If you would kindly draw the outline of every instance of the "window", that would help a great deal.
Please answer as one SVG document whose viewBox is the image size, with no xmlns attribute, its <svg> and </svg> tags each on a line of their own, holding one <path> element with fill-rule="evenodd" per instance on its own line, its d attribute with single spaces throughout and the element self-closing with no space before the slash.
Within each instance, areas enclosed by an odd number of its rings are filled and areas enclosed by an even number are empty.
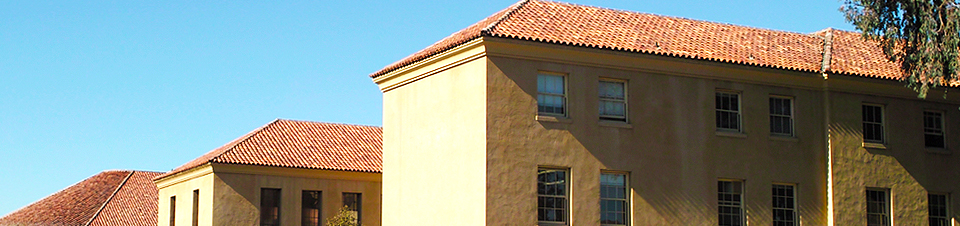
<svg viewBox="0 0 960 226">
<path fill-rule="evenodd" d="M 176 198 L 175 196 L 171 196 L 170 198 L 169 215 L 169 224 L 170 226 L 174 226 L 175 225 L 176 205 Z"/>
<path fill-rule="evenodd" d="M 928 111 L 924 111 L 924 124 L 925 146 L 933 148 L 945 148 L 945 143 L 943 127 L 943 116 L 941 112 Z"/>
<path fill-rule="evenodd" d="M 770 131 L 772 135 L 783 136 L 793 136 L 793 106 L 792 99 L 784 97 L 770 97 L 769 101 L 770 115 Z"/>
<path fill-rule="evenodd" d="M 538 94 L 537 99 L 538 107 L 538 111 L 540 114 L 549 115 L 566 116 L 565 76 L 557 74 L 548 74 L 542 73 L 537 76 Z"/>
<path fill-rule="evenodd" d="M 192 225 L 194 226 L 198 226 L 199 224 L 198 217 L 199 219 L 199 189 L 193 191 L 193 196 L 192 221 Z"/>
<path fill-rule="evenodd" d="M 718 181 L 718 221 L 720 226 L 740 226 L 744 225 L 742 193 L 742 181 Z"/>
<path fill-rule="evenodd" d="M 537 181 L 538 221 L 542 224 L 559 224 L 563 225 L 567 224 L 568 209 L 567 174 L 567 170 L 553 169 L 546 169 L 542 168 L 538 170 Z"/>
<path fill-rule="evenodd" d="M 944 194 L 928 194 L 929 226 L 950 226 L 950 219 L 948 216 L 948 196 Z"/>
<path fill-rule="evenodd" d="M 260 210 L 260 226 L 275 226 L 280 225 L 280 211 L 281 189 L 263 188 L 261 189 Z"/>
<path fill-rule="evenodd" d="M 740 132 L 741 126 L 740 105 L 739 100 L 740 96 L 739 93 L 729 92 L 722 92 L 718 91 L 716 94 L 716 128 L 721 131 Z"/>
<path fill-rule="evenodd" d="M 772 188 L 773 208 L 773 226 L 793 226 L 797 225 L 796 211 L 795 190 L 793 185 L 788 185 L 774 184 Z"/>
<path fill-rule="evenodd" d="M 626 83 L 622 81 L 610 80 L 600 80 L 598 88 L 599 96 L 599 118 L 605 120 L 626 121 Z"/>
<path fill-rule="evenodd" d="M 886 226 L 890 225 L 890 201 L 887 189 L 879 189 L 869 188 L 866 190 L 867 218 L 867 226 Z"/>
<path fill-rule="evenodd" d="M 602 173 L 600 179 L 600 207 L 601 205 L 600 217 L 602 225 L 627 225 L 627 211 L 629 207 L 627 195 L 627 179 L 625 174 L 615 173 Z"/>
<path fill-rule="evenodd" d="M 883 107 L 879 105 L 873 105 L 863 104 L 862 108 L 863 136 L 863 142 L 868 143 L 884 143 L 883 118 L 884 118 L 883 111 Z"/>
<path fill-rule="evenodd" d="M 302 226 L 320 226 L 321 212 L 322 208 L 322 193 L 319 191 L 302 191 L 302 216 L 301 218 Z"/>
<path fill-rule="evenodd" d="M 354 225 L 359 225 L 359 222 L 361 222 L 361 212 L 362 208 L 361 205 L 362 201 L 360 193 L 343 193 L 343 204 L 347 209 L 355 218 Z"/>
</svg>

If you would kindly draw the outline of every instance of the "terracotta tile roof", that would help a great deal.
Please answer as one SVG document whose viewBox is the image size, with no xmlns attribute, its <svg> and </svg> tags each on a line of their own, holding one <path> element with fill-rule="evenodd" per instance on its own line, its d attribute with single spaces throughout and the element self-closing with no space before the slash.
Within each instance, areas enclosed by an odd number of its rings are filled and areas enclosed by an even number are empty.
<svg viewBox="0 0 960 226">
<path fill-rule="evenodd" d="M 823 39 L 812 35 L 755 28 L 673 17 L 546 1 L 531 0 L 520 2 L 395 63 L 369 75 L 374 78 L 411 64 L 481 36 L 508 38 L 556 44 L 679 57 L 802 71 L 820 71 Z"/>
<path fill-rule="evenodd" d="M 523 0 L 422 50 L 383 68 L 369 76 L 375 78 L 425 59 L 480 37 L 496 37 L 572 46 L 704 60 L 771 68 L 809 72 L 821 72 L 877 78 L 900 80 L 900 72 L 897 65 L 888 61 L 875 42 L 863 40 L 858 33 L 828 29 L 811 34 L 806 34 L 749 27 L 689 19 L 540 0 Z M 831 48 L 826 45 L 826 33 L 832 33 Z M 825 68 L 824 59 L 829 62 Z"/>
<path fill-rule="evenodd" d="M 157 226 L 157 189 L 150 178 L 161 174 L 157 172 L 129 171 L 106 171 L 91 177 L 9 214 L 0 219 L 0 225 L 41 225 L 64 226 L 93 225 Z"/>
<path fill-rule="evenodd" d="M 166 177 L 209 163 L 235 164 L 316 169 L 368 172 L 380 173 L 382 169 L 382 129 L 378 127 L 315 122 L 288 120 L 278 119 L 241 137 L 207 153 L 154 179 Z"/>
</svg>

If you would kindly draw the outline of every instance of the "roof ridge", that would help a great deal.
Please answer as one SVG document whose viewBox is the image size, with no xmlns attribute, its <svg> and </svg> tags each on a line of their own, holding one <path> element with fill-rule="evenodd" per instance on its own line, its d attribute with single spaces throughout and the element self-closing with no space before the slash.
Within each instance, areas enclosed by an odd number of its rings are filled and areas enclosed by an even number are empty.
<svg viewBox="0 0 960 226">
<path fill-rule="evenodd" d="M 136 172 L 134 171 L 128 171 L 129 173 L 124 179 L 117 187 L 114 191 L 101 205 L 91 218 L 83 225 L 85 226 L 89 226 L 100 214 L 107 205 L 116 195 L 129 179 Z M 118 171 L 121 172 L 125 172 L 123 171 Z"/>
<path fill-rule="evenodd" d="M 827 28 L 817 32 L 825 32 L 822 38 L 823 40 L 821 63 L 821 67 L 820 72 L 824 74 L 829 71 L 832 63 L 833 40 L 833 36 L 834 28 Z"/>
<path fill-rule="evenodd" d="M 480 30 L 480 32 L 479 36 L 484 36 L 489 35 L 492 31 L 498 25 L 505 20 L 510 17 L 513 13 L 517 12 L 521 8 L 527 3 L 531 1 L 531 0 L 522 0 L 518 2 L 511 8 L 511 9 L 495 21 L 484 28 Z"/>
<path fill-rule="evenodd" d="M 371 127 L 382 128 L 382 126 L 371 125 L 351 124 L 348 123 L 330 122 L 313 121 L 305 120 L 287 119 L 283 119 L 279 118 L 277 120 L 283 121 L 294 122 L 302 122 L 311 123 L 322 124 L 339 125 L 354 126 Z"/>
<path fill-rule="evenodd" d="M 539 2 L 547 2 L 557 4 L 562 4 L 574 6 L 583 7 L 593 8 L 618 12 L 630 13 L 647 15 L 659 17 L 679 19 L 686 20 L 730 26 L 760 30 L 778 32 L 802 35 L 810 35 L 796 31 L 792 31 L 777 29 L 737 24 L 732 23 L 728 22 L 712 21 L 704 19 L 697 19 L 679 16 L 675 16 L 648 12 L 634 11 L 629 10 L 598 6 L 574 3 L 565 2 L 550 0 L 539 0 Z"/>
</svg>

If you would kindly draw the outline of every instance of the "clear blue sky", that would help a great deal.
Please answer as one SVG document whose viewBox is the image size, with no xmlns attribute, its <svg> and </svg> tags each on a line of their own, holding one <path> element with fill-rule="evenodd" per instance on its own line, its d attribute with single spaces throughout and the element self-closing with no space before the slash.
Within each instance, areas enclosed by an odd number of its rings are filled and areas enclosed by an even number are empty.
<svg viewBox="0 0 960 226">
<path fill-rule="evenodd" d="M 381 94 L 367 75 L 516 2 L 512 0 L 460 1 L 315 1 L 264 3 L 260 1 L 0 1 L 0 190 L 0 215 L 4 215 L 106 169 L 170 170 L 277 118 L 371 125 L 381 125 Z M 713 0 L 569 0 L 574 3 L 780 30 L 808 33 L 830 27 L 853 30 L 837 9 L 842 4 L 835 0 L 770 1 L 766 0 L 733 1 Z"/>
</svg>

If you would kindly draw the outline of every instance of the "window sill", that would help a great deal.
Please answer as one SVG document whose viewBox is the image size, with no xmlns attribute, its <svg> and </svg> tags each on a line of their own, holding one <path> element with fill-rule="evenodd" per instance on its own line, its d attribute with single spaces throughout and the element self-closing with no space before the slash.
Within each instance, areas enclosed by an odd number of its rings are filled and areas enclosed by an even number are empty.
<svg viewBox="0 0 960 226">
<path fill-rule="evenodd" d="M 773 135 L 769 137 L 769 140 L 779 141 L 792 142 L 798 142 L 799 140 L 799 139 L 795 137 L 783 136 L 777 136 Z"/>
<path fill-rule="evenodd" d="M 747 138 L 747 135 L 743 133 L 739 132 L 734 132 L 720 131 L 716 131 L 715 135 L 723 137 L 739 138 L 743 139 Z"/>
<path fill-rule="evenodd" d="M 866 148 L 875 149 L 887 149 L 886 145 L 881 143 L 875 143 L 863 142 L 862 145 L 862 147 Z"/>
<path fill-rule="evenodd" d="M 598 125 L 605 127 L 611 127 L 628 129 L 632 129 L 633 127 L 632 125 L 626 122 L 620 121 L 614 121 L 602 120 L 598 122 Z"/>
<path fill-rule="evenodd" d="M 939 148 L 931 148 L 927 147 L 929 148 L 925 148 L 927 153 L 933 154 L 946 155 L 950 155 L 953 153 L 948 150 L 949 149 Z"/>
<path fill-rule="evenodd" d="M 561 116 L 541 115 L 537 115 L 535 120 L 542 122 L 547 122 L 564 123 L 569 124 L 573 122 L 572 119 L 571 119 Z"/>
</svg>

